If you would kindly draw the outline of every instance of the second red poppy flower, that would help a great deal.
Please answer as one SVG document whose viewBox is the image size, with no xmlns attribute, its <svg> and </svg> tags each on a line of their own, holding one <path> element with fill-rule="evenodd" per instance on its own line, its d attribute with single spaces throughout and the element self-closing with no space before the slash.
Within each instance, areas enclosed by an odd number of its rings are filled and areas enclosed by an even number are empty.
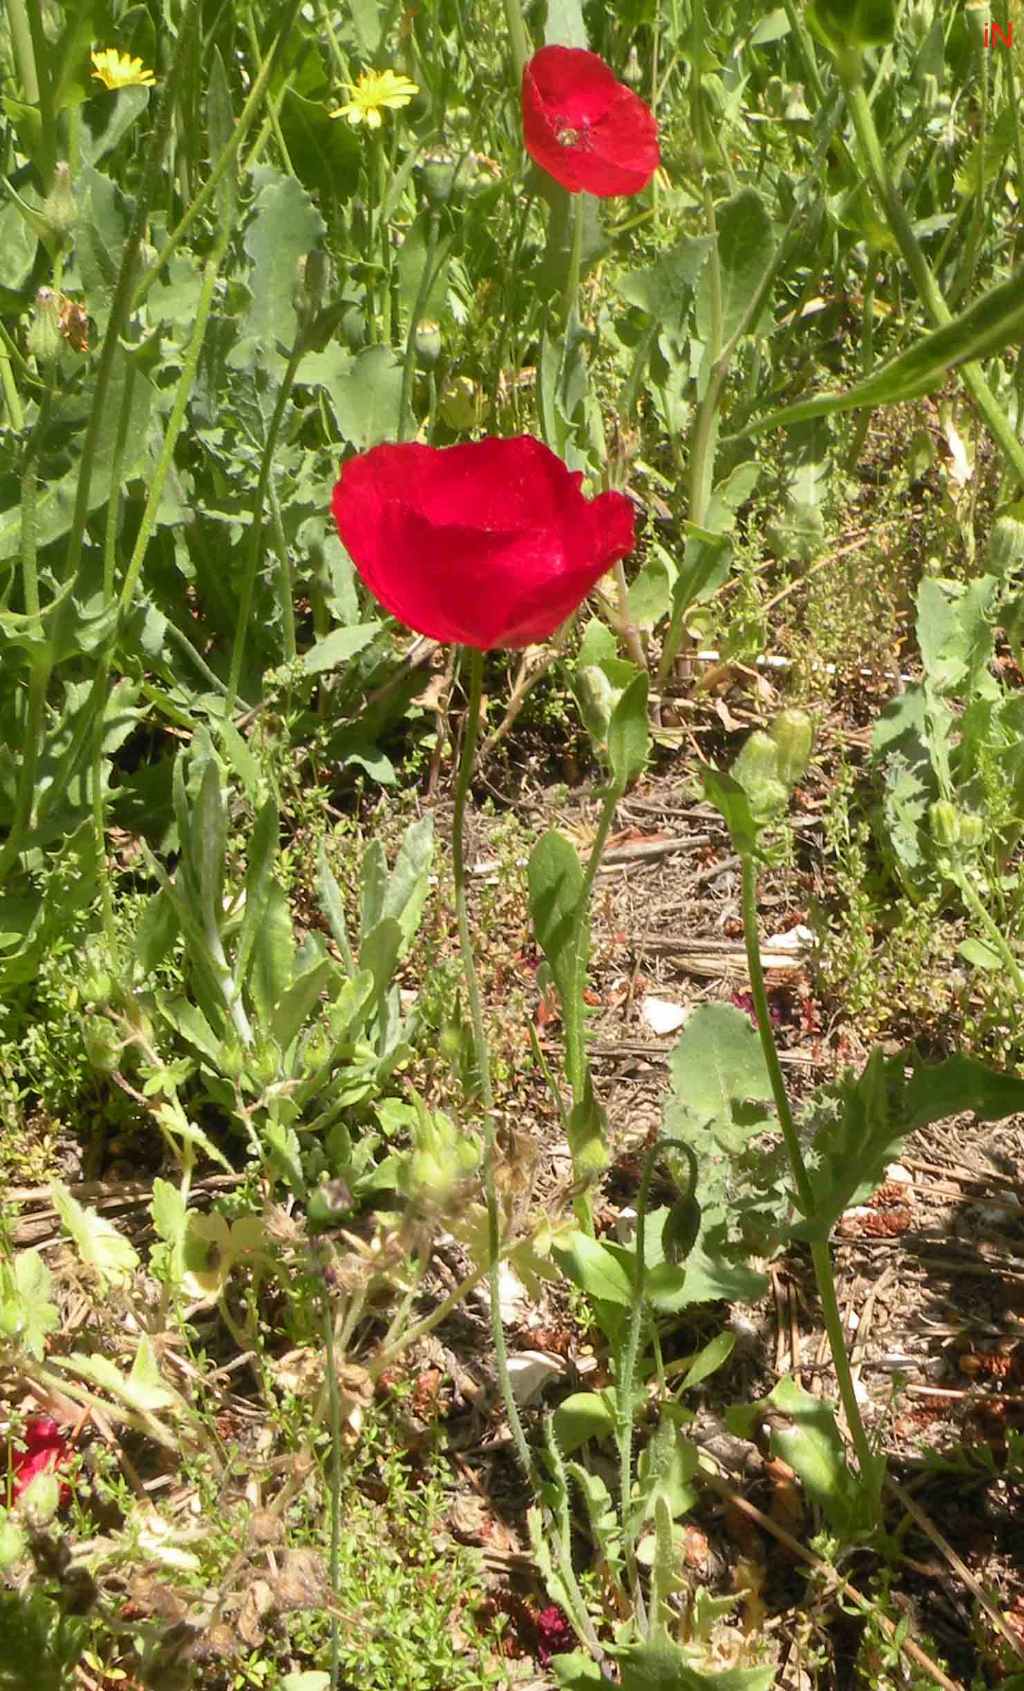
<svg viewBox="0 0 1024 1691">
<path fill-rule="evenodd" d="M 587 192 L 600 197 L 637 194 L 646 186 L 660 163 L 657 126 L 652 112 L 633 91 L 618 81 L 607 64 L 597 55 L 584 50 L 553 45 L 540 49 L 523 68 L 522 105 L 525 148 L 536 163 L 570 192 Z"/>
</svg>

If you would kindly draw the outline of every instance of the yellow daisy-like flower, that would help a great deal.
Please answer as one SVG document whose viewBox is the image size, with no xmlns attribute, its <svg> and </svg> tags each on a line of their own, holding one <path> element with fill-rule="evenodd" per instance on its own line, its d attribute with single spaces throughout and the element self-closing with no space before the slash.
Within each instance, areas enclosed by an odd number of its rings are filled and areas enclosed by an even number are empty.
<svg viewBox="0 0 1024 1691">
<path fill-rule="evenodd" d="M 152 71 L 144 67 L 141 59 L 120 53 L 115 47 L 91 52 L 91 60 L 94 67 L 91 75 L 100 81 L 110 90 L 139 86 L 146 87 L 154 84 L 154 75 Z"/>
<path fill-rule="evenodd" d="M 383 71 L 363 71 L 354 85 L 349 85 L 353 98 L 343 106 L 329 114 L 332 118 L 345 117 L 353 125 L 365 122 L 370 129 L 381 127 L 383 109 L 398 109 L 406 106 L 419 91 L 418 85 L 407 77 L 387 69 Z"/>
</svg>

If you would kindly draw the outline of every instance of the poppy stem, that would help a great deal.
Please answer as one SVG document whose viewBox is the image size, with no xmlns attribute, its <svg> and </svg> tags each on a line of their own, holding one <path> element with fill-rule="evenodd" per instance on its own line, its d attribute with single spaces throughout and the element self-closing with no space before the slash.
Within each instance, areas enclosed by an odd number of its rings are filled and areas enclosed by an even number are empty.
<svg viewBox="0 0 1024 1691">
<path fill-rule="evenodd" d="M 484 1116 L 483 1173 L 488 1229 L 488 1277 L 492 1337 L 497 1375 L 515 1452 L 525 1478 L 537 1489 L 535 1467 L 512 1390 L 500 1301 L 499 1265 L 501 1249 L 501 1231 L 496 1176 L 496 1140 L 494 1101 L 489 1052 L 469 920 L 466 887 L 464 829 L 467 799 L 476 754 L 482 698 L 483 652 L 474 648 L 464 648 L 468 659 L 468 706 L 456 779 L 452 833 L 453 874 L 458 932 Z"/>
<path fill-rule="evenodd" d="M 530 55 L 529 46 L 520 0 L 504 0 L 505 11 L 509 37 L 515 84 L 518 91 L 525 65 Z"/>
</svg>

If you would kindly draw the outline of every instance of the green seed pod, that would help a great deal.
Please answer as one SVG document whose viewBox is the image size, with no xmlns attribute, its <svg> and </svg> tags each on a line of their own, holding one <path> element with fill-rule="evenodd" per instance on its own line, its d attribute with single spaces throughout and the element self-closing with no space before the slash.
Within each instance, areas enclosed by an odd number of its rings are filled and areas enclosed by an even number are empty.
<svg viewBox="0 0 1024 1691">
<path fill-rule="evenodd" d="M 42 366 L 48 365 L 57 359 L 62 345 L 58 296 L 51 288 L 39 288 L 36 298 L 34 315 L 26 336 L 27 351 Z"/>
<path fill-rule="evenodd" d="M 778 778 L 790 790 L 806 772 L 813 744 L 813 727 L 810 717 L 802 710 L 790 708 L 782 711 L 772 724 L 770 733 L 778 752 Z"/>
<path fill-rule="evenodd" d="M 58 244 L 63 246 L 75 222 L 76 208 L 71 186 L 70 166 L 62 160 L 55 167 L 52 187 L 41 208 L 42 214 Z"/>
<path fill-rule="evenodd" d="M 934 842 L 941 847 L 948 848 L 956 846 L 960 842 L 962 821 L 961 814 L 953 804 L 946 800 L 939 800 L 932 803 L 929 808 L 929 819 L 931 835 Z"/>
<path fill-rule="evenodd" d="M 442 338 L 439 324 L 432 320 L 424 320 L 417 326 L 414 337 L 414 341 L 417 363 L 421 369 L 430 370 L 435 368 L 440 358 L 442 347 Z"/>
</svg>

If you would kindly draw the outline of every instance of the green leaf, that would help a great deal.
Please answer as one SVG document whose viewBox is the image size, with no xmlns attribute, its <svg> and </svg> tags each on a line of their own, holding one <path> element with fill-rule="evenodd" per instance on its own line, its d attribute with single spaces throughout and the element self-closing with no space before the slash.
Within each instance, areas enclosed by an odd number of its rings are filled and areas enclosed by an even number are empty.
<svg viewBox="0 0 1024 1691">
<path fill-rule="evenodd" d="M 743 333 L 751 331 L 766 277 L 770 272 L 775 252 L 775 241 L 768 211 L 759 194 L 753 188 L 745 188 L 719 208 L 717 215 L 717 239 L 721 310 L 721 344 L 724 351 Z M 711 269 L 704 268 L 697 296 L 697 321 L 699 337 L 706 343 L 711 335 Z"/>
<path fill-rule="evenodd" d="M 226 361 L 232 369 L 250 370 L 258 366 L 278 379 L 295 339 L 298 321 L 294 302 L 299 262 L 318 244 L 324 231 L 324 223 L 307 192 L 294 177 L 285 176 L 267 167 L 259 167 L 254 174 L 259 188 L 243 244 L 250 261 L 249 280 L 251 303 L 240 328 L 240 334 Z"/>
<path fill-rule="evenodd" d="M 359 136 L 346 121 L 332 119 L 323 103 L 305 98 L 289 84 L 283 91 L 279 112 L 279 121 L 292 166 L 303 187 L 319 195 L 324 203 L 345 201 L 356 191 L 362 154 Z"/>
<path fill-rule="evenodd" d="M 1005 967 L 1004 962 L 999 953 L 988 943 L 972 937 L 960 942 L 957 948 L 958 954 L 974 967 L 989 971 L 996 971 Z"/>
<path fill-rule="evenodd" d="M 578 1392 L 563 1399 L 554 1413 L 554 1426 L 559 1448 L 567 1456 L 591 1438 L 601 1438 L 609 1436 L 614 1432 L 616 1423 L 612 1392 Z"/>
<path fill-rule="evenodd" d="M 313 966 L 299 973 L 277 1003 L 270 1025 L 271 1036 L 285 1054 L 313 1010 L 319 1003 L 330 981 L 339 975 L 337 965 L 327 957 L 316 960 Z"/>
<path fill-rule="evenodd" d="M 268 1024 L 276 1007 L 291 983 L 294 967 L 295 945 L 290 912 L 287 897 L 277 881 L 271 880 L 266 895 L 263 918 L 252 944 L 252 963 L 250 990 L 262 1024 Z"/>
<path fill-rule="evenodd" d="M 620 1656 L 622 1691 L 770 1691 L 775 1679 L 775 1671 L 771 1668 L 730 1669 L 719 1672 L 700 1671 L 690 1665 L 684 1652 L 663 1635 L 644 1643 L 634 1645 Z"/>
<path fill-rule="evenodd" d="M 129 373 L 132 381 L 127 430 L 121 466 L 121 486 L 137 475 L 145 459 L 148 447 L 148 425 L 153 396 L 152 384 L 132 356 L 119 347 L 115 353 L 111 377 L 99 429 L 88 500 L 90 513 L 106 503 L 109 497 L 118 431 Z M 77 491 L 79 471 L 77 463 L 64 476 L 49 479 L 41 486 L 37 502 L 37 541 L 40 548 L 62 537 L 70 529 Z M 19 553 L 21 546 L 21 502 L 0 514 L 0 562 Z"/>
<path fill-rule="evenodd" d="M 680 1107 L 674 1119 L 684 1140 L 686 1120 L 709 1127 L 723 1147 L 739 1151 L 753 1131 L 763 1131 L 773 1118 L 759 1106 L 772 1098 L 771 1082 L 760 1041 L 747 1016 L 728 1004 L 699 1005 L 682 1032 L 669 1060 L 671 1083 Z"/>
<path fill-rule="evenodd" d="M 589 1296 L 601 1302 L 627 1307 L 633 1303 L 633 1286 L 627 1270 L 611 1249 L 577 1229 L 566 1238 L 559 1238 L 551 1250 L 564 1273 Z"/>
<path fill-rule="evenodd" d="M 901 403 L 929 392 L 940 385 L 947 371 L 994 356 L 1024 339 L 1024 267 L 1005 282 L 987 292 L 950 323 L 921 337 L 911 348 L 889 361 L 871 376 L 842 393 L 824 395 L 788 406 L 746 427 L 737 438 L 817 417 L 854 409 Z"/>
<path fill-rule="evenodd" d="M 942 694 L 956 690 L 967 695 L 997 696 L 998 686 L 987 672 L 994 650 L 998 580 L 987 574 L 966 584 L 925 576 L 920 583 L 917 598 L 916 631 L 922 659 L 929 683 Z"/>
<path fill-rule="evenodd" d="M 653 1518 L 658 1500 L 664 1499 L 672 1519 L 692 1508 L 697 1494 L 691 1483 L 699 1467 L 699 1453 L 696 1445 L 682 1435 L 670 1408 L 665 1408 L 653 1435 L 641 1453 L 637 1470 L 637 1517 L 640 1522 Z"/>
<path fill-rule="evenodd" d="M 727 1328 L 717 1335 L 704 1346 L 693 1359 L 677 1389 L 680 1394 L 700 1383 L 720 1368 L 731 1355 L 736 1343 L 736 1334 Z"/>
<path fill-rule="evenodd" d="M 608 755 L 613 779 L 617 788 L 625 792 L 644 770 L 649 755 L 650 741 L 647 711 L 648 677 L 640 672 L 624 691 L 613 711 L 608 729 Z"/>
<path fill-rule="evenodd" d="M 820 1505 L 834 1531 L 845 1537 L 855 1530 L 864 1513 L 865 1491 L 881 1474 L 859 1479 L 848 1465 L 832 1407 L 804 1390 L 793 1378 L 779 1380 L 766 1403 L 788 1419 L 790 1425 L 782 1426 L 773 1418 L 770 1446 L 797 1474 L 809 1495 Z"/>
<path fill-rule="evenodd" d="M 734 849 L 742 855 L 756 855 L 760 829 L 754 819 L 749 798 L 743 786 L 731 776 L 708 765 L 702 768 L 701 776 L 706 798 L 719 812 L 727 824 Z"/>
<path fill-rule="evenodd" d="M 179 933 L 179 924 L 173 901 L 162 888 L 147 900 L 142 912 L 134 938 L 133 954 L 136 966 L 143 976 L 152 973 L 169 953 Z"/>
<path fill-rule="evenodd" d="M 382 625 L 379 620 L 334 630 L 302 654 L 300 660 L 303 673 L 310 675 L 320 674 L 336 668 L 366 648 L 381 629 Z"/>
<path fill-rule="evenodd" d="M 420 311 L 421 320 L 439 320 L 445 313 L 448 284 L 448 258 L 452 238 L 447 237 L 435 242 L 431 253 L 430 230 L 435 213 L 430 209 L 425 209 L 414 220 L 407 232 L 397 256 L 398 292 L 403 327 L 407 329 L 418 301 L 421 282 L 429 258 L 431 265 L 431 274 L 426 296 Z"/>
<path fill-rule="evenodd" d="M 548 0 L 544 41 L 546 45 L 556 45 L 585 49 L 589 48 L 589 41 L 584 20 L 581 0 Z"/>
<path fill-rule="evenodd" d="M 0 1335 L 17 1343 L 34 1358 L 41 1361 L 45 1353 L 47 1335 L 60 1327 L 60 1316 L 50 1297 L 52 1278 L 44 1260 L 35 1249 L 20 1251 L 7 1262 L 0 1261 Z"/>
<path fill-rule="evenodd" d="M 683 307 L 706 262 L 713 243 L 709 236 L 683 238 L 645 270 L 627 272 L 612 285 L 626 302 L 643 310 L 659 325 L 681 324 Z"/>
<path fill-rule="evenodd" d="M 429 813 L 405 830 L 393 870 L 388 877 L 382 898 L 381 911 L 383 918 L 397 920 L 402 936 L 402 944 L 399 955 L 403 956 L 417 932 L 429 892 L 430 872 L 433 860 L 433 816 Z"/>
<path fill-rule="evenodd" d="M 358 450 L 363 451 L 392 438 L 402 389 L 403 366 L 390 347 L 370 346 L 353 355 L 334 341 L 322 352 L 308 354 L 303 361 L 301 376 L 302 382 L 319 384 L 325 388 L 342 438 Z"/>
<path fill-rule="evenodd" d="M 993 1070 L 978 1060 L 963 1054 L 956 1054 L 937 1064 L 924 1064 L 915 1053 L 913 1073 L 907 1082 L 902 1101 L 902 1112 L 908 1132 L 967 1111 L 973 1112 L 979 1121 L 996 1121 L 1024 1110 L 1024 1080 L 1013 1074 Z"/>
<path fill-rule="evenodd" d="M 94 1271 L 101 1292 L 107 1291 L 108 1286 L 121 1287 L 129 1284 L 133 1273 L 139 1265 L 139 1259 L 132 1245 L 107 1221 L 95 1211 L 80 1205 L 61 1181 L 54 1181 L 50 1188 L 51 1198 L 65 1232 L 70 1236 L 83 1263 Z"/>
<path fill-rule="evenodd" d="M 272 797 L 261 808 L 256 818 L 249 843 L 245 882 L 245 905 L 235 953 L 235 975 L 240 984 L 245 982 L 258 937 L 263 927 L 273 883 L 273 872 L 278 850 L 279 821 L 276 802 Z"/>
<path fill-rule="evenodd" d="M 529 906 L 535 936 L 551 969 L 562 1006 L 574 999 L 576 991 L 576 968 L 578 944 L 577 926 L 583 894 L 583 873 L 575 847 L 559 832 L 552 830 L 544 834 L 531 853 L 528 868 Z"/>
<path fill-rule="evenodd" d="M 220 49 L 214 44 L 208 75 L 206 110 L 211 162 L 216 160 L 230 140 L 234 126 L 231 94 Z M 229 165 L 220 182 L 217 192 L 217 213 L 221 223 L 230 227 L 234 223 L 238 202 L 237 161 Z"/>
</svg>

